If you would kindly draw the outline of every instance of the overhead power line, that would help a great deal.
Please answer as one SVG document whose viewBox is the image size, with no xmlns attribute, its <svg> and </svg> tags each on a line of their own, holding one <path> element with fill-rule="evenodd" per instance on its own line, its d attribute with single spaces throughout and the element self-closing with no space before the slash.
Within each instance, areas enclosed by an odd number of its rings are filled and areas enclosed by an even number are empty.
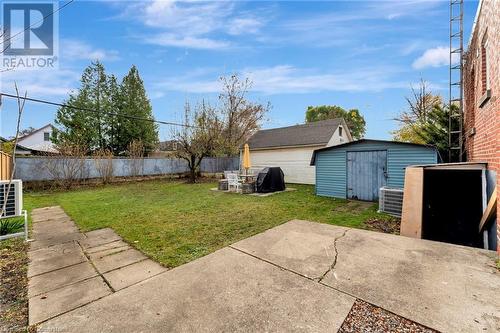
<svg viewBox="0 0 500 333">
<path fill-rule="evenodd" d="M 146 118 L 129 115 L 126 115 L 114 112 L 107 112 L 86 108 L 77 107 L 62 103 L 59 103 L 45 100 L 34 98 L 25 97 L 12 94 L 4 93 L 0 93 L 0 98 L 4 96 L 10 98 L 17 99 L 21 99 L 26 101 L 67 108 L 76 110 L 98 114 L 103 115 L 107 115 L 125 118 L 136 120 L 145 121 L 166 125 L 178 126 L 185 127 L 195 127 L 190 125 L 172 122 L 167 121 L 163 121 L 150 118 Z"/>
</svg>

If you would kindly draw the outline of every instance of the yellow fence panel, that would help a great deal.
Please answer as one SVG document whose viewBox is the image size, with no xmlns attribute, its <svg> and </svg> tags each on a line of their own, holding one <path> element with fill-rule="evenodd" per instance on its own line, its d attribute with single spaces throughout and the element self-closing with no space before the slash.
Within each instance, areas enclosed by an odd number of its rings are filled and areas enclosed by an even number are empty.
<svg viewBox="0 0 500 333">
<path fill-rule="evenodd" d="M 12 165 L 12 159 L 11 155 L 5 153 L 0 151 L 0 180 L 9 180 L 11 175 Z"/>
</svg>

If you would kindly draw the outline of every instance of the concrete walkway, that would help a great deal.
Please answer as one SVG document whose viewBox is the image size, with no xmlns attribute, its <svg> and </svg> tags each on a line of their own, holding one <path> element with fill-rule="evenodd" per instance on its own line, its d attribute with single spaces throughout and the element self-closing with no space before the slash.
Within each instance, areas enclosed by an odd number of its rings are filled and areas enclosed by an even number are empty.
<svg viewBox="0 0 500 333">
<path fill-rule="evenodd" d="M 81 270 L 81 274 L 70 273 L 68 279 L 75 275 L 85 280 L 60 287 L 53 297 L 39 300 L 33 294 L 30 300 L 30 323 L 32 316 L 31 311 L 43 306 L 53 308 L 85 298 L 71 311 L 53 310 L 48 314 L 36 316 L 42 331 L 95 332 L 183 332 L 200 331 L 211 332 L 286 331 L 337 332 L 357 297 L 406 318 L 443 332 L 498 332 L 500 328 L 500 276 L 491 265 L 495 253 L 476 249 L 303 221 L 295 220 L 244 240 L 199 259 L 171 270 L 162 272 L 141 282 L 127 280 L 132 274 L 118 274 L 121 285 L 110 273 L 124 270 L 111 263 L 116 261 L 92 255 L 98 253 L 106 254 L 125 245 L 118 238 L 110 243 L 103 240 L 118 237 L 108 229 L 88 233 L 86 237 L 51 247 L 64 247 L 73 259 L 70 267 Z M 88 291 L 83 295 L 68 297 L 76 284 L 84 284 Z M 146 260 L 130 265 L 130 260 L 141 260 L 139 255 L 122 255 L 115 258 L 119 261 L 131 258 L 127 263 L 131 267 Z M 59 276 L 53 280 L 64 279 L 52 268 L 52 272 L 41 273 Z M 52 208 L 64 224 L 64 217 L 56 208 Z M 80 253 L 68 243 L 81 246 Z M 83 268 L 85 263 L 90 263 L 93 269 Z M 35 286 L 30 279 L 30 291 Z M 110 247 L 113 242 L 120 246 Z M 116 252 L 122 254 L 132 250 Z M 69 227 L 68 234 L 74 234 Z M 135 273 L 144 271 L 138 268 Z"/>
<path fill-rule="evenodd" d="M 149 259 L 140 252 L 132 248 L 110 229 L 102 229 L 85 233 L 80 233 L 76 226 L 59 206 L 32 210 L 33 228 L 33 237 L 35 241 L 30 244 L 28 273 L 29 283 L 28 291 L 29 303 L 29 325 L 37 324 L 75 309 L 156 275 L 167 270 Z"/>
</svg>

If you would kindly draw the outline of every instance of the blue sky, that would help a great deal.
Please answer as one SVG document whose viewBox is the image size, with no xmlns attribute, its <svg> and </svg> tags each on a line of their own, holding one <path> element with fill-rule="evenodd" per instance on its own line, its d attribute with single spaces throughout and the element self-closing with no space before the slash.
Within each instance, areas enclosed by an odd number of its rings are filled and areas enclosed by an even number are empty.
<svg viewBox="0 0 500 333">
<path fill-rule="evenodd" d="M 397 125 L 391 119 L 406 106 L 404 97 L 410 94 L 410 85 L 416 85 L 421 77 L 428 81 L 433 92 L 447 96 L 448 58 L 449 1 L 324 1 L 318 2 L 274 1 L 215 1 L 211 2 L 145 1 L 140 2 L 76 1 L 62 10 L 59 15 L 60 64 L 58 71 L 15 71 L 2 74 L 2 92 L 13 92 L 14 81 L 32 97 L 62 102 L 71 90 L 77 87 L 82 70 L 94 59 L 102 60 L 108 72 L 122 77 L 133 63 L 137 66 L 145 83 L 157 119 L 168 121 L 181 121 L 183 103 L 188 100 L 195 102 L 204 98 L 216 104 L 220 86 L 217 79 L 221 75 L 236 72 L 252 78 L 253 86 L 250 96 L 254 101 L 271 102 L 272 108 L 263 127 L 268 128 L 302 123 L 307 105 L 335 104 L 347 108 L 359 108 L 367 121 L 367 138 L 388 139 Z M 21 127 L 38 127 L 53 121 L 56 108 L 27 103 Z M 4 99 L 1 112 L 1 136 L 14 134 L 15 118 L 15 104 Z M 464 40 L 468 40 L 478 1 L 465 1 Z M 160 129 L 160 139 L 168 138 L 172 130 L 163 125 Z"/>
</svg>

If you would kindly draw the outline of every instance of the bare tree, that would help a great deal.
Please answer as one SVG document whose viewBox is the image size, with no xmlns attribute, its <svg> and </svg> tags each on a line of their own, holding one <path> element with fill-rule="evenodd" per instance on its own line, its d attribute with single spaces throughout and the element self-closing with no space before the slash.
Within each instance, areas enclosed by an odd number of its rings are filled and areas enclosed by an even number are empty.
<svg viewBox="0 0 500 333">
<path fill-rule="evenodd" d="M 108 149 L 101 149 L 93 152 L 93 158 L 96 169 L 104 184 L 108 183 L 112 180 L 113 176 L 113 152 Z"/>
<path fill-rule="evenodd" d="M 12 164 L 11 173 L 9 177 L 6 194 L 4 186 L 4 192 L 3 197 L 6 199 L 11 190 L 12 185 L 12 181 L 14 177 L 16 166 L 16 151 L 20 130 L 20 125 L 23 112 L 27 95 L 27 90 L 24 94 L 24 97 L 20 97 L 19 90 L 16 82 L 15 84 L 14 82 L 17 99 L 17 105 L 18 109 L 17 115 L 16 132 L 13 141 Z M 7 200 L 4 200 L 2 207 L 0 209 L 0 216 L 3 216 L 6 210 Z"/>
<path fill-rule="evenodd" d="M 260 124 L 270 108 L 270 103 L 264 105 L 252 102 L 247 99 L 247 95 L 252 85 L 252 81 L 248 78 L 242 79 L 236 73 L 229 76 L 224 76 L 220 78 L 222 85 L 222 91 L 218 98 L 221 103 L 220 112 L 222 120 L 224 124 L 222 140 L 220 147 L 220 152 L 224 155 L 232 156 L 238 153 L 240 146 L 246 142 L 260 127 Z"/>
<path fill-rule="evenodd" d="M 190 181 L 194 183 L 196 179 L 202 159 L 212 155 L 218 146 L 220 139 L 222 125 L 215 109 L 208 104 L 204 102 L 197 105 L 193 112 L 190 105 L 187 101 L 184 110 L 184 127 L 173 134 L 178 144 L 178 148 L 175 153 L 176 157 L 186 160 L 190 171 Z"/>
<path fill-rule="evenodd" d="M 43 160 L 43 166 L 46 171 L 54 181 L 54 185 L 68 189 L 70 188 L 84 178 L 86 153 L 88 148 L 82 144 L 67 142 L 61 142 L 57 144 L 57 149 L 60 155 L 47 155 Z"/>
<path fill-rule="evenodd" d="M 405 97 L 407 103 L 408 109 L 402 112 L 395 120 L 400 122 L 404 124 L 412 124 L 416 122 L 426 122 L 429 114 L 433 109 L 437 105 L 442 105 L 442 100 L 440 96 L 434 94 L 430 91 L 427 82 L 421 78 L 418 88 L 416 90 L 412 85 L 411 88 L 412 95 Z"/>
<path fill-rule="evenodd" d="M 144 150 L 145 148 L 143 142 L 140 140 L 134 140 L 129 143 L 128 147 L 129 165 L 129 171 L 131 176 L 137 176 L 142 175 L 143 168 L 144 162 Z"/>
</svg>

